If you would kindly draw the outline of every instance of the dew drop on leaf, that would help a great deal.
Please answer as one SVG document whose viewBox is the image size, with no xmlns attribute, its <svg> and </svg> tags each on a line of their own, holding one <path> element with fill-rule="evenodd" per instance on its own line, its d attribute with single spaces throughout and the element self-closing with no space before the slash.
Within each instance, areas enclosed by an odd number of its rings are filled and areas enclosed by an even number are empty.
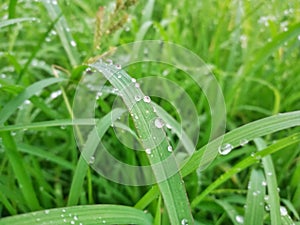
<svg viewBox="0 0 300 225">
<path fill-rule="evenodd" d="M 246 139 L 242 139 L 240 142 L 240 146 L 244 146 L 250 142 Z"/>
<path fill-rule="evenodd" d="M 288 215 L 287 209 L 283 206 L 280 206 L 280 212 L 281 216 L 285 216 Z"/>
<path fill-rule="evenodd" d="M 87 163 L 92 164 L 95 162 L 95 157 L 93 156 L 91 156 L 89 162 Z"/>
<path fill-rule="evenodd" d="M 150 103 L 151 102 L 151 98 L 148 96 L 144 96 L 143 101 L 147 103 Z"/>
<path fill-rule="evenodd" d="M 151 153 L 151 149 L 147 148 L 145 150 L 146 154 L 150 155 Z"/>
<path fill-rule="evenodd" d="M 70 43 L 72 47 L 76 47 L 77 45 L 75 41 L 73 39 Z"/>
<path fill-rule="evenodd" d="M 219 148 L 219 153 L 222 155 L 227 155 L 228 154 L 232 151 L 233 147 L 231 144 L 227 143 L 225 144 L 220 147 Z"/>
<path fill-rule="evenodd" d="M 164 121 L 160 118 L 156 118 L 154 122 L 155 126 L 155 127 L 160 128 L 162 128 L 164 125 Z"/>
<path fill-rule="evenodd" d="M 238 222 L 236 223 L 243 224 L 244 222 L 244 217 L 240 215 L 236 215 L 235 220 Z"/>
<path fill-rule="evenodd" d="M 184 219 L 181 220 L 181 225 L 188 225 L 188 220 L 184 218 Z"/>
<path fill-rule="evenodd" d="M 135 101 L 139 102 L 141 100 L 141 96 L 138 95 L 134 97 L 135 99 Z"/>
</svg>

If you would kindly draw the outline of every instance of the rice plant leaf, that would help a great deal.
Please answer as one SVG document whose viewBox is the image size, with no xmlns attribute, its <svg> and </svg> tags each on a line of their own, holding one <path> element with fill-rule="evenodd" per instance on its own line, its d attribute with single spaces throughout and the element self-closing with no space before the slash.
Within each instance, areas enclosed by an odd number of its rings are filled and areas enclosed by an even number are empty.
<svg viewBox="0 0 300 225">
<path fill-rule="evenodd" d="M 11 25 L 19 23 L 26 21 L 33 21 L 36 19 L 34 18 L 14 18 L 16 19 L 11 19 L 0 21 L 0 28 Z"/>
<path fill-rule="evenodd" d="M 216 156 L 213 154 L 219 147 L 218 143 L 221 138 L 224 143 L 230 143 L 234 147 L 240 146 L 242 140 L 246 140 L 250 141 L 255 138 L 263 136 L 274 133 L 278 131 L 293 127 L 300 126 L 300 111 L 295 111 L 293 112 L 283 113 L 252 122 L 231 131 L 209 143 L 198 150 L 195 153 L 184 166 L 182 169 L 183 176 L 185 176 L 196 170 L 198 168 L 206 168 L 211 159 L 206 157 L 203 161 L 203 154 Z"/>
<path fill-rule="evenodd" d="M 263 223 L 264 211 L 264 204 L 265 188 L 266 184 L 264 176 L 261 170 L 252 169 L 250 180 L 248 185 L 249 189 L 248 189 L 246 206 L 245 219 L 245 225 L 251 225 L 253 224 L 258 225 L 262 225 Z"/>
<path fill-rule="evenodd" d="M 193 224 L 193 220 L 183 181 L 179 172 L 174 173 L 170 177 L 170 168 L 178 170 L 178 168 L 174 155 L 167 150 L 169 145 L 166 135 L 163 130 L 156 127 L 154 121 L 159 118 L 153 109 L 153 106 L 149 102 L 140 100 L 146 97 L 139 88 L 135 88 L 135 84 L 127 73 L 114 65 L 107 64 L 100 60 L 90 65 L 90 66 L 101 72 L 112 85 L 117 89 L 125 104 L 129 110 L 135 125 L 137 131 L 143 146 L 146 150 L 150 145 L 151 153 L 147 155 L 151 165 L 155 179 L 160 183 L 158 183 L 169 217 L 171 224 L 180 224 L 184 223 Z M 153 137 L 159 137 L 159 144 Z M 160 163 L 164 160 L 168 160 L 168 163 Z"/>
<path fill-rule="evenodd" d="M 278 187 L 275 170 L 272 160 L 271 156 L 267 156 L 263 158 L 262 157 L 262 162 L 265 173 L 267 183 L 268 191 L 268 197 L 269 195 L 268 202 L 268 206 L 270 210 L 271 218 L 271 223 L 275 225 L 280 225 L 281 218 L 280 213 L 280 199 L 278 191 Z M 256 145 L 257 145 L 258 150 L 262 150 L 262 149 L 266 148 L 266 144 L 263 139 L 259 138 L 258 138 L 254 140 Z"/>
<path fill-rule="evenodd" d="M 5 121 L 13 114 L 18 107 L 24 103 L 24 101 L 28 99 L 45 88 L 53 84 L 65 81 L 65 79 L 61 78 L 49 78 L 37 82 L 33 84 L 28 87 L 17 96 L 5 105 L 0 112 L 0 125 L 2 126 Z"/>
<path fill-rule="evenodd" d="M 300 142 L 300 133 L 296 133 L 296 134 L 290 136 L 282 139 L 277 142 L 258 152 L 246 158 L 238 163 L 225 173 L 216 180 L 211 184 L 199 195 L 192 201 L 191 206 L 193 208 L 197 206 L 206 196 L 223 183 L 229 179 L 235 174 L 238 173 L 248 167 L 252 165 L 257 163 L 259 159 L 281 150 L 290 145 Z"/>
<path fill-rule="evenodd" d="M 0 225 L 9 225 L 13 224 L 24 225 L 38 225 L 42 224 L 46 225 L 55 224 L 59 225 L 70 224 L 87 224 L 91 225 L 102 224 L 133 224 L 148 225 L 152 225 L 152 217 L 140 210 L 131 207 L 118 205 L 86 205 L 84 206 L 77 206 L 62 208 L 58 208 L 24 214 L 9 217 L 0 219 Z"/>
<path fill-rule="evenodd" d="M 71 64 L 74 67 L 79 64 L 79 54 L 77 50 L 76 43 L 72 36 L 71 32 L 70 34 L 70 29 L 65 18 L 63 16 L 57 1 L 54 1 L 42 0 L 43 3 L 48 12 L 48 14 L 52 21 L 54 21 L 58 18 L 60 17 L 60 19 L 56 22 L 55 26 L 57 33 L 60 37 L 61 43 L 67 54 Z"/>
<path fill-rule="evenodd" d="M 94 153 L 102 137 L 114 121 L 118 119 L 125 111 L 122 109 L 115 109 L 109 113 L 97 122 L 95 128 L 91 131 L 85 144 L 82 150 L 82 153 L 79 160 L 74 173 L 69 193 L 68 202 L 68 206 L 77 204 L 80 196 L 82 187 L 83 185 L 84 179 L 87 173 L 89 165 L 88 164 L 89 159 Z"/>
</svg>

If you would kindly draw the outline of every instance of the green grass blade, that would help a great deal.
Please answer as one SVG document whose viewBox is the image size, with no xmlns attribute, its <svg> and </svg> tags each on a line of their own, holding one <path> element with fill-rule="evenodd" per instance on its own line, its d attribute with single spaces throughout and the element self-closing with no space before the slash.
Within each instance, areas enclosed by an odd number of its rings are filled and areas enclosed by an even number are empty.
<svg viewBox="0 0 300 225">
<path fill-rule="evenodd" d="M 89 167 L 88 162 L 91 157 L 94 153 L 102 137 L 114 121 L 118 119 L 125 111 L 121 109 L 115 109 L 105 116 L 98 121 L 95 127 L 90 133 L 86 142 L 82 150 L 82 152 L 74 173 L 73 178 L 70 189 L 68 200 L 68 206 L 77 204 L 80 196 L 83 183 Z"/>
<path fill-rule="evenodd" d="M 157 198 L 159 195 L 159 191 L 158 186 L 153 186 L 142 198 L 138 201 L 134 207 L 138 209 L 142 209 L 141 210 L 146 208 L 153 200 L 157 199 Z"/>
<path fill-rule="evenodd" d="M 50 152 L 39 148 L 31 145 L 23 144 L 18 144 L 17 146 L 20 152 L 26 153 L 40 158 L 46 160 L 50 162 L 56 163 L 58 165 L 62 166 L 62 168 L 64 168 L 72 170 L 74 169 L 74 165 L 68 161 L 58 156 L 57 156 Z"/>
<path fill-rule="evenodd" d="M 34 18 L 16 18 L 14 19 L 10 19 L 2 21 L 0 21 L 0 28 L 8 26 L 19 23 L 26 21 L 33 21 L 36 19 Z"/>
<path fill-rule="evenodd" d="M 239 220 L 243 220 L 240 218 L 242 218 L 231 204 L 225 200 L 215 200 L 215 202 L 221 206 L 226 212 L 230 218 L 234 225 L 238 225 L 240 224 Z"/>
<path fill-rule="evenodd" d="M 191 206 L 193 208 L 197 206 L 199 202 L 203 200 L 209 193 L 226 181 L 231 178 L 234 174 L 238 173 L 244 169 L 258 162 L 258 160 L 273 153 L 281 150 L 290 145 L 300 142 L 300 133 L 296 133 L 296 134 L 290 136 L 282 139 L 266 148 L 264 150 L 257 152 L 253 155 L 249 156 L 243 160 L 238 163 L 229 170 L 206 188 L 205 190 L 192 201 Z"/>
<path fill-rule="evenodd" d="M 57 120 L 48 121 L 29 123 L 31 124 L 23 124 L 9 125 L 0 127 L 0 132 L 3 131 L 26 130 L 29 129 L 44 129 L 48 127 L 63 126 L 67 126 L 74 125 L 72 126 L 79 125 L 94 125 L 94 121 L 92 121 L 89 119 L 59 119 Z"/>
<path fill-rule="evenodd" d="M 204 146 L 197 151 L 195 153 L 185 165 L 182 169 L 183 176 L 185 176 L 196 170 L 197 168 L 206 167 L 208 162 L 212 162 L 209 158 L 204 160 L 202 160 L 203 155 L 205 150 L 207 155 L 213 154 L 213 158 L 218 148 L 219 139 L 225 138 L 223 140 L 224 143 L 230 143 L 234 147 L 240 146 L 241 140 L 246 140 L 250 141 L 255 138 L 267 135 L 282 130 L 300 125 L 300 111 L 295 111 L 293 112 L 283 113 L 252 122 L 231 131 Z"/>
<path fill-rule="evenodd" d="M 17 0 L 10 0 L 9 3 L 9 10 L 8 8 L 9 14 L 9 19 L 15 18 L 16 7 L 17 5 Z"/>
<path fill-rule="evenodd" d="M 258 170 L 254 169 L 252 171 L 248 187 L 249 187 L 247 197 L 246 207 L 245 218 L 245 225 L 261 225 L 263 224 L 264 210 L 264 204 L 265 188 L 266 184 L 264 176 L 261 170 Z"/>
<path fill-rule="evenodd" d="M 28 99 L 45 88 L 53 84 L 65 81 L 65 79 L 61 78 L 49 78 L 41 81 L 39 81 L 33 84 L 28 87 L 17 96 L 5 105 L 3 109 L 0 112 L 0 125 L 2 126 L 5 121 L 13 114 L 18 107 L 24 103 L 24 101 Z"/>
<path fill-rule="evenodd" d="M 1 133 L 6 154 L 13 169 L 15 175 L 18 181 L 19 186 L 26 202 L 28 207 L 32 210 L 36 210 L 41 208 L 33 187 L 32 182 L 27 172 L 23 163 L 22 157 L 18 151 L 16 144 L 13 138 L 9 132 L 4 132 L 2 133 Z"/>
<path fill-rule="evenodd" d="M 148 225 L 152 225 L 152 220 L 151 216 L 147 214 L 140 210 L 131 207 L 116 205 L 86 205 L 84 206 L 77 206 L 62 208 L 58 208 L 41 211 L 20 215 L 0 219 L 0 225 L 9 225 L 13 224 L 24 225 L 41 225 L 39 224 L 47 225 L 54 224 L 58 225 L 71 224 L 87 224 L 91 225 L 102 224 L 133 224 Z"/>
<path fill-rule="evenodd" d="M 61 43 L 67 54 L 71 64 L 73 67 L 80 64 L 79 54 L 77 50 L 76 43 L 73 38 L 71 32 L 70 34 L 70 29 L 64 16 L 61 16 L 62 13 L 59 6 L 57 1 L 54 1 L 42 0 L 43 3 L 48 12 L 49 16 L 53 22 L 54 21 L 60 17 L 60 18 L 55 25 L 56 30 L 60 38 L 61 42 Z"/>
<path fill-rule="evenodd" d="M 267 181 L 268 193 L 269 198 L 268 199 L 268 206 L 270 210 L 271 218 L 271 223 L 275 225 L 280 225 L 281 218 L 280 213 L 280 199 L 278 191 L 278 187 L 275 170 L 274 167 L 271 156 L 267 156 L 262 159 L 262 161 L 263 167 L 265 171 L 266 181 Z M 258 138 L 254 140 L 258 148 L 258 150 L 261 150 L 266 148 L 266 144 L 265 143 L 262 139 Z"/>
<path fill-rule="evenodd" d="M 174 168 L 178 167 L 175 160 L 174 156 L 167 150 L 169 145 L 168 141 L 164 132 L 162 129 L 157 129 L 154 125 L 155 118 L 158 118 L 157 114 L 154 112 L 152 104 L 142 101 L 137 101 L 136 96 L 143 98 L 144 95 L 139 88 L 136 88 L 134 83 L 129 75 L 123 70 L 118 69 L 113 65 L 109 65 L 100 61 L 98 61 L 90 66 L 103 73 L 103 74 L 108 80 L 119 92 L 125 104 L 129 110 L 137 130 L 139 136 L 143 146 L 146 150 L 150 145 L 151 154 L 147 154 L 149 160 L 152 167 L 153 173 L 158 183 L 166 208 L 168 212 L 171 224 L 180 224 L 184 223 L 193 224 L 193 218 L 190 209 L 189 202 L 187 198 L 184 185 L 180 173 L 176 173 L 171 177 L 169 173 L 170 167 Z M 159 144 L 156 143 L 155 137 L 163 137 Z M 159 163 L 165 159 L 169 159 L 168 163 Z"/>
</svg>

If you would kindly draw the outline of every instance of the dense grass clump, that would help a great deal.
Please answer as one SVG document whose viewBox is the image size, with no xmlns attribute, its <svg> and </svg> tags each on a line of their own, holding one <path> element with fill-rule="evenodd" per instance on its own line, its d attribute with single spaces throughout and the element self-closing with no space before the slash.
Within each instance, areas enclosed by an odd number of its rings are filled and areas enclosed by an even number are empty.
<svg viewBox="0 0 300 225">
<path fill-rule="evenodd" d="M 213 1 L 184 0 L 174 3 L 166 0 L 158 1 L 152 0 L 146 1 L 124 0 L 110 1 L 48 0 L 26 1 L 9 0 L 0 2 L 0 216 L 0 224 L 185 224 L 236 224 L 258 225 L 263 224 L 300 224 L 300 144 L 300 2 L 296 0 L 286 1 Z M 161 45 L 152 44 L 152 49 L 134 46 L 145 58 L 155 56 L 161 59 L 156 61 L 138 61 L 130 65 L 121 64 L 127 59 L 126 51 L 117 56 L 118 46 L 146 40 L 158 40 Z M 98 149 L 101 144 L 114 158 L 132 166 L 148 166 L 152 176 L 137 173 L 124 178 L 122 172 L 123 168 L 115 165 L 100 166 L 109 159 Z M 194 119 L 186 124 L 175 104 L 176 99 L 182 99 L 184 109 L 191 103 L 195 112 L 187 112 Z M 180 50 L 171 52 L 168 46 L 183 46 L 195 54 L 190 57 L 176 57 Z M 200 75 L 201 88 L 186 71 Z M 200 57 L 206 64 L 193 66 L 193 56 Z M 191 154 L 189 158 L 182 152 L 176 151 L 177 146 L 186 148 Z M 179 66 L 169 65 L 164 59 L 174 57 Z M 226 122 L 226 130 L 212 137 L 214 129 L 220 130 Z M 212 88 L 206 79 L 211 79 L 218 84 Z M 161 96 L 172 96 L 172 102 Z M 215 105 L 219 105 L 220 111 L 213 111 Z M 119 179 L 108 179 L 107 174 Z M 192 144 L 193 133 L 197 142 Z M 200 129 L 193 130 L 198 122 Z M 85 117 L 90 112 L 93 119 Z"/>
</svg>

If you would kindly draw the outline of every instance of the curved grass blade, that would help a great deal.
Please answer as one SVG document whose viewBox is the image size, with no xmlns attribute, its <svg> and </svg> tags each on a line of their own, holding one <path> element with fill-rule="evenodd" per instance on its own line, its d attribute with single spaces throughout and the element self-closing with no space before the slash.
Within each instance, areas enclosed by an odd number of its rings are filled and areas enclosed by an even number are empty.
<svg viewBox="0 0 300 225">
<path fill-rule="evenodd" d="M 231 178 L 234 174 L 238 173 L 244 169 L 258 162 L 259 160 L 260 159 L 273 153 L 281 150 L 290 145 L 300 142 L 300 133 L 296 133 L 296 134 L 290 136 L 282 139 L 277 142 L 276 143 L 269 146 L 263 150 L 255 153 L 254 155 L 249 156 L 243 160 L 238 163 L 229 170 L 206 188 L 205 190 L 192 201 L 191 206 L 193 208 L 195 208 L 198 204 L 201 201 L 212 191 L 226 181 Z"/>
<path fill-rule="evenodd" d="M 202 161 L 202 157 L 205 151 L 209 153 L 214 151 L 219 148 L 218 143 L 219 139 L 225 138 L 223 140 L 224 143 L 230 143 L 234 147 L 240 146 L 242 140 L 246 140 L 250 141 L 258 137 L 264 136 L 282 130 L 300 125 L 300 111 L 295 111 L 293 112 L 283 113 L 252 122 L 231 131 L 204 146 L 197 151 L 195 153 L 184 166 L 182 170 L 183 177 L 187 175 L 199 168 L 207 166 L 207 161 Z M 208 160 L 209 162 L 212 160 Z"/>
<path fill-rule="evenodd" d="M 41 81 L 39 81 L 33 84 L 28 87 L 17 96 L 5 105 L 1 111 L 0 112 L 0 125 L 2 126 L 5 121 L 13 114 L 18 107 L 24 103 L 24 101 L 28 99 L 46 87 L 59 82 L 65 81 L 65 79 L 61 78 L 49 78 Z"/>
<path fill-rule="evenodd" d="M 103 74 L 107 79 L 118 91 L 129 111 L 133 120 L 144 149 L 151 148 L 151 154 L 147 154 L 149 160 L 155 177 L 158 183 L 166 208 L 168 212 L 171 224 L 180 224 L 184 223 L 193 224 L 193 220 L 188 200 L 186 195 L 185 188 L 180 173 L 170 174 L 170 168 L 174 168 L 178 167 L 175 159 L 172 153 L 167 151 L 169 144 L 166 135 L 162 129 L 158 129 L 154 125 L 154 121 L 159 118 L 153 109 L 153 105 L 146 101 L 139 101 L 145 97 L 140 89 L 135 87 L 135 84 L 127 73 L 118 67 L 104 63 L 100 60 L 91 65 L 90 66 L 103 73 Z M 154 137 L 163 137 L 158 144 Z M 169 159 L 168 163 L 161 163 L 164 159 Z"/>
<path fill-rule="evenodd" d="M 41 211 L 19 215 L 0 219 L 0 225 L 9 225 L 13 224 L 24 225 L 41 225 L 39 224 L 47 225 L 54 224 L 58 225 L 71 224 L 87 224 L 91 225 L 102 224 L 133 224 L 148 225 L 152 225 L 152 217 L 140 210 L 131 207 L 118 205 L 86 205 L 84 206 L 77 206 L 62 208 L 58 208 Z"/>
<path fill-rule="evenodd" d="M 125 111 L 121 109 L 115 109 L 98 121 L 95 127 L 90 133 L 86 142 L 82 150 L 82 152 L 74 173 L 72 183 L 70 189 L 67 206 L 69 206 L 77 204 L 80 197 L 81 191 L 85 176 L 86 176 L 89 166 L 87 162 L 93 155 L 102 137 L 114 121 L 118 119 Z"/>
<path fill-rule="evenodd" d="M 264 210 L 264 204 L 265 188 L 266 184 L 264 176 L 261 170 L 258 170 L 254 169 L 252 171 L 248 187 L 249 187 L 247 195 L 246 209 L 245 216 L 245 225 L 261 225 L 263 224 Z"/>
</svg>

